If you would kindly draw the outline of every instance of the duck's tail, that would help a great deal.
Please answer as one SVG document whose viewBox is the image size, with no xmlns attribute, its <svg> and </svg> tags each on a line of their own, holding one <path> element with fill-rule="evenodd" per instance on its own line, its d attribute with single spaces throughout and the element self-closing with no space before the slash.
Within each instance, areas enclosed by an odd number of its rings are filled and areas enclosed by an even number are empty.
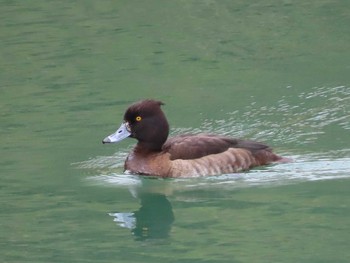
<svg viewBox="0 0 350 263">
<path fill-rule="evenodd" d="M 272 163 L 286 163 L 293 162 L 293 160 L 291 158 L 285 157 L 280 156 L 272 152 L 272 149 L 268 148 L 266 149 L 260 150 L 253 153 L 254 156 L 256 161 L 257 165 L 264 165 Z"/>
</svg>

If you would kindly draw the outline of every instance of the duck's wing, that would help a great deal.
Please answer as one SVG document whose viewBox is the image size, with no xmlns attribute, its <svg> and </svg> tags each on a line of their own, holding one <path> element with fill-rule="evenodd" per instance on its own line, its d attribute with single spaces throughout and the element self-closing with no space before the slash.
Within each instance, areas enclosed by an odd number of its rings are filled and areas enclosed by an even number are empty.
<svg viewBox="0 0 350 263">
<path fill-rule="evenodd" d="M 224 152 L 230 148 L 240 148 L 245 149 L 249 151 L 253 154 L 261 150 L 272 151 L 267 145 L 257 142 L 246 140 L 236 139 L 223 136 L 214 135 L 206 134 L 200 134 L 196 135 L 186 135 L 176 136 L 168 139 L 163 146 L 163 151 L 170 153 L 170 160 L 181 159 L 194 159 L 203 157 L 212 154 L 216 154 Z"/>
</svg>

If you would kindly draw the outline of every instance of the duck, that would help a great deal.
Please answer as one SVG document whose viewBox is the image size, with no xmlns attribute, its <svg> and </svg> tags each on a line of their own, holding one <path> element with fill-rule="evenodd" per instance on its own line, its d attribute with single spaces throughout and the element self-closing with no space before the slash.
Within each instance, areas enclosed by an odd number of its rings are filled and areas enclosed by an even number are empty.
<svg viewBox="0 0 350 263">
<path fill-rule="evenodd" d="M 115 143 L 127 138 L 133 138 L 137 140 L 136 144 L 125 160 L 124 171 L 131 174 L 169 178 L 192 177 L 212 176 L 246 171 L 254 167 L 266 165 L 277 162 L 283 162 L 284 158 L 274 153 L 272 149 L 267 145 L 260 142 L 249 140 L 233 138 L 227 136 L 211 134 L 184 134 L 168 138 L 169 134 L 169 124 L 165 115 L 161 108 L 165 104 L 159 100 L 149 99 L 145 99 L 136 102 L 129 106 L 125 112 L 122 124 L 117 131 L 102 140 L 103 144 Z"/>
</svg>

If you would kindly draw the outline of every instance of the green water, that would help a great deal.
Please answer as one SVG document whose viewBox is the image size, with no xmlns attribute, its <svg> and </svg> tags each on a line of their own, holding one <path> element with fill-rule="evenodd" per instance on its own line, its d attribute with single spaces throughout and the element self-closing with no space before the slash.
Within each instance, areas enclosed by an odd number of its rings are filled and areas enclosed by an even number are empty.
<svg viewBox="0 0 350 263">
<path fill-rule="evenodd" d="M 350 142 L 349 138 L 350 122 L 350 2 L 329 0 L 315 1 L 102 1 L 35 1 L 1 1 L 0 59 L 0 155 L 0 262 L 348 262 L 350 237 Z M 157 98 L 167 103 L 164 108 L 172 128 L 171 134 L 209 132 L 260 140 L 272 145 L 277 152 L 294 159 L 294 163 L 274 165 L 239 174 L 197 179 L 157 180 L 122 174 L 123 162 L 134 141 L 130 139 L 116 145 L 102 145 L 101 140 L 119 126 L 125 109 L 130 103 L 142 98 Z"/>
</svg>

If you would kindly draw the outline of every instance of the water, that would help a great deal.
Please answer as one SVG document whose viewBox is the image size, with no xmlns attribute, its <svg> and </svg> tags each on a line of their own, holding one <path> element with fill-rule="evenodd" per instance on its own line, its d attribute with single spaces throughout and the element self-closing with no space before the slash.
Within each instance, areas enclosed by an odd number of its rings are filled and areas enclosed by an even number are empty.
<svg viewBox="0 0 350 263">
<path fill-rule="evenodd" d="M 349 227 L 350 147 L 349 132 L 350 126 L 349 35 L 350 5 L 347 1 L 318 1 L 149 1 L 145 2 L 119 1 L 52 2 L 48 1 L 1 1 L 0 88 L 1 147 L 0 170 L 1 175 L 0 262 L 348 262 Z M 130 138 L 117 145 L 102 145 L 101 140 L 119 126 L 126 106 L 141 98 L 155 98 L 166 102 L 164 109 L 171 125 L 171 134 L 210 132 L 265 141 L 282 155 L 293 158 L 294 162 L 267 166 L 243 173 L 196 179 L 177 179 L 163 180 L 122 174 L 123 161 L 134 143 Z"/>
</svg>

